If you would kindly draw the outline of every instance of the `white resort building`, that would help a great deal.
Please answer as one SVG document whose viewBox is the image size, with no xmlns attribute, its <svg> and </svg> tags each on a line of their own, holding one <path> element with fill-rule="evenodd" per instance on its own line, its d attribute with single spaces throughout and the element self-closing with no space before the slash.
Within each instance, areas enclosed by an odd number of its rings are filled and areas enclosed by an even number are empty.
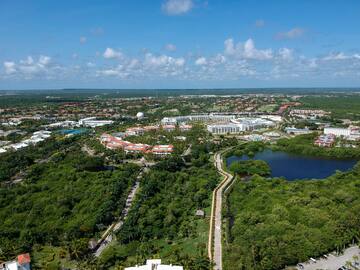
<svg viewBox="0 0 360 270">
<path fill-rule="evenodd" d="M 164 117 L 161 121 L 161 123 L 165 125 L 169 124 L 173 124 L 173 125 L 186 122 L 192 122 L 190 121 L 197 122 L 202 122 L 229 121 L 236 118 L 235 115 L 221 115 L 209 114 L 205 114 L 203 115 L 190 115 L 186 116 L 168 117 Z"/>
<path fill-rule="evenodd" d="M 182 266 L 178 266 L 168 265 L 161 264 L 161 259 L 153 259 L 151 260 L 147 260 L 145 265 L 130 267 L 126 267 L 125 270 L 183 270 L 183 268 Z"/>
<path fill-rule="evenodd" d="M 207 125 L 207 129 L 210 133 L 215 134 L 233 134 L 260 129 L 263 128 L 267 128 L 275 126 L 275 122 L 261 118 L 239 118 L 237 119 L 232 119 L 231 122 L 227 123 L 223 123 L 213 124 Z"/>
<path fill-rule="evenodd" d="M 346 137 L 350 135 L 351 133 L 351 129 L 347 128 L 337 128 L 331 127 L 328 127 L 324 128 L 324 133 L 325 135 L 330 134 L 332 134 L 336 136 L 337 137 L 343 136 Z"/>
</svg>

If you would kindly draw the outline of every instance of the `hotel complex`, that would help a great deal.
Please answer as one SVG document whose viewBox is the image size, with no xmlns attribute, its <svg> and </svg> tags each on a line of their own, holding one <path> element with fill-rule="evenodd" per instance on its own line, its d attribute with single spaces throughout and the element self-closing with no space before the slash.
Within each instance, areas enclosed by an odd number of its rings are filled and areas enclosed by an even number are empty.
<svg viewBox="0 0 360 270">
<path fill-rule="evenodd" d="M 269 128 L 275 126 L 275 122 L 261 118 L 239 118 L 237 119 L 233 119 L 228 123 L 223 123 L 213 124 L 207 125 L 207 129 L 210 133 L 215 134 L 234 134 L 242 132 L 250 131 L 259 129 L 264 128 Z"/>
<path fill-rule="evenodd" d="M 125 270 L 183 270 L 183 268 L 182 266 L 178 266 L 168 265 L 161 264 L 161 259 L 153 259 L 151 260 L 147 260 L 145 265 L 130 267 L 126 267 Z"/>
</svg>

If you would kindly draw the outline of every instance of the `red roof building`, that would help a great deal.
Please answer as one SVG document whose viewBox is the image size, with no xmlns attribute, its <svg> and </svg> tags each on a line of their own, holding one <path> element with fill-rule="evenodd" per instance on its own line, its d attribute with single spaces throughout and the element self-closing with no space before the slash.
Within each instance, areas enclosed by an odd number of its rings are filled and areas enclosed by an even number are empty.
<svg viewBox="0 0 360 270">
<path fill-rule="evenodd" d="M 163 130 L 170 132 L 170 131 L 174 131 L 176 127 L 175 125 L 164 125 L 162 126 Z"/>
<path fill-rule="evenodd" d="M 174 149 L 174 146 L 172 145 L 156 145 L 152 148 L 151 152 L 156 155 L 168 155 L 172 153 Z"/>
<path fill-rule="evenodd" d="M 17 260 L 18 260 L 18 264 L 23 265 L 21 266 L 28 264 L 30 264 L 31 260 L 30 255 L 29 253 L 24 253 L 26 254 L 22 254 L 18 255 Z"/>
<path fill-rule="evenodd" d="M 150 147 L 149 145 L 145 144 L 132 144 L 125 146 L 124 149 L 126 153 L 138 153 L 140 152 L 145 153 Z"/>
</svg>

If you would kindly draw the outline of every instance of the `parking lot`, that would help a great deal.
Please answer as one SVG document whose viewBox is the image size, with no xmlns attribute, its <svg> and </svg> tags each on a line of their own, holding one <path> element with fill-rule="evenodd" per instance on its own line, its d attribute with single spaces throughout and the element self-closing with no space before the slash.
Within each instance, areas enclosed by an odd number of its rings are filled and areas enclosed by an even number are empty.
<svg viewBox="0 0 360 270">
<path fill-rule="evenodd" d="M 337 270 L 341 267 L 345 265 L 347 261 L 355 262 L 354 261 L 353 256 L 358 256 L 360 259 L 360 249 L 356 245 L 345 250 L 344 253 L 338 256 L 333 254 L 327 254 L 328 259 L 324 258 L 316 258 L 316 262 L 309 261 L 301 264 L 304 267 L 302 268 L 298 266 L 297 269 L 310 270 L 320 270 L 318 269 L 327 270 Z"/>
</svg>

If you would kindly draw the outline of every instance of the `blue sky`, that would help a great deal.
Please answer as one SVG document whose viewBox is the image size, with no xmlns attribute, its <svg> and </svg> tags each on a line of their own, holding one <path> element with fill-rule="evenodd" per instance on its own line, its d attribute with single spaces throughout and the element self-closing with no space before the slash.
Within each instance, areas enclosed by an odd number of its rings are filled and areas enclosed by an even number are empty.
<svg viewBox="0 0 360 270">
<path fill-rule="evenodd" d="M 230 0 L 157 0 L 87 1 L 1 0 L 0 8 L 0 89 L 67 88 L 83 87 L 100 88 L 193 88 L 244 87 L 311 87 L 315 86 L 354 87 L 360 86 L 360 1 L 342 0 L 278 0 L 250 1 Z"/>
</svg>

